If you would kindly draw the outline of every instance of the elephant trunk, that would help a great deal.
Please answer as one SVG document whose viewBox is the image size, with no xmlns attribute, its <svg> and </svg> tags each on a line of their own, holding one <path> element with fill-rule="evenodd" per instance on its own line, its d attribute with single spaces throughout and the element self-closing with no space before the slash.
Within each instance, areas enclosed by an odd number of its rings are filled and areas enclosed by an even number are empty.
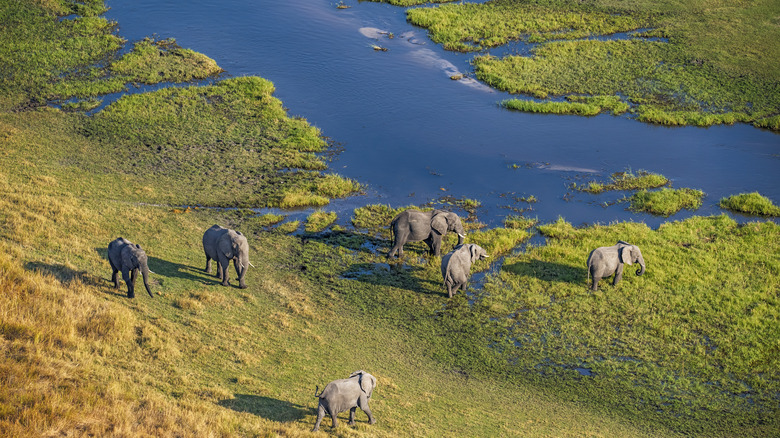
<svg viewBox="0 0 780 438">
<path fill-rule="evenodd" d="M 239 269 L 237 273 L 239 281 L 239 288 L 243 289 L 247 288 L 245 281 L 245 276 L 250 264 L 248 258 L 249 257 L 239 257 Z"/>
<path fill-rule="evenodd" d="M 456 225 L 455 230 L 458 236 L 458 241 L 457 245 L 459 246 L 464 244 L 465 238 L 465 234 L 461 223 L 459 219 Z"/>
<path fill-rule="evenodd" d="M 141 269 L 141 271 L 143 278 L 143 282 L 146 289 L 148 293 L 152 299 L 154 297 L 150 290 L 150 288 L 148 282 L 148 276 L 149 272 L 152 272 L 147 267 Z"/>
<path fill-rule="evenodd" d="M 640 256 L 639 260 L 638 258 L 638 263 L 640 264 L 640 268 L 636 271 L 636 275 L 639 276 L 643 275 L 645 272 L 645 267 L 646 269 L 645 263 L 642 257 Z"/>
</svg>

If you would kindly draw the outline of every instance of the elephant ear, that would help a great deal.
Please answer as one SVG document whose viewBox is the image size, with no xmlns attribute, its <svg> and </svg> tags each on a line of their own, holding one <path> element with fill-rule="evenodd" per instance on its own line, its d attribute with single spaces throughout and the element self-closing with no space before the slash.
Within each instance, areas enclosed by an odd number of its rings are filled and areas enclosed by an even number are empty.
<svg viewBox="0 0 780 438">
<path fill-rule="evenodd" d="M 626 247 L 621 247 L 619 250 L 620 260 L 621 262 L 628 265 L 632 265 L 632 247 L 630 246 L 624 246 Z"/>
<path fill-rule="evenodd" d="M 431 224 L 431 228 L 441 235 L 445 234 L 448 228 L 446 217 L 443 213 L 437 213 L 432 217 Z"/>
<path fill-rule="evenodd" d="M 359 378 L 359 385 L 361 389 L 363 392 L 367 392 L 367 389 L 371 390 L 367 387 L 368 384 L 364 382 L 364 377 L 363 379 L 364 374 L 368 374 L 363 371 L 364 370 L 359 370 L 350 374 L 349 378 L 350 378 L 358 376 Z"/>
</svg>

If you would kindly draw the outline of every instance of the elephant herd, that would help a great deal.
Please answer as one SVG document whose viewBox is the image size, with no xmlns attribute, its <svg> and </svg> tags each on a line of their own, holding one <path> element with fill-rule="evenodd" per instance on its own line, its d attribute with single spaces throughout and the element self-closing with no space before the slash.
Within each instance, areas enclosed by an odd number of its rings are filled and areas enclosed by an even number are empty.
<svg viewBox="0 0 780 438">
<path fill-rule="evenodd" d="M 245 275 L 249 266 L 253 266 L 249 261 L 248 252 L 249 248 L 247 238 L 241 233 L 215 224 L 204 233 L 202 242 L 206 260 L 205 272 L 210 275 L 211 259 L 217 261 L 216 278 L 222 281 L 223 286 L 229 286 L 229 263 L 233 260 L 240 288 L 246 288 Z M 120 237 L 109 243 L 107 254 L 112 270 L 112 279 L 115 288 L 119 288 L 118 275 L 120 271 L 128 289 L 127 298 L 134 298 L 134 288 L 137 275 L 140 270 L 147 293 L 153 298 L 148 282 L 148 274 L 152 273 L 148 266 L 147 255 L 140 245 L 135 244 L 122 237 Z"/>
<path fill-rule="evenodd" d="M 423 212 L 416 210 L 407 210 L 395 216 L 390 225 L 393 235 L 393 246 L 387 254 L 387 258 L 403 255 L 403 247 L 407 242 L 423 241 L 428 245 L 430 253 L 438 257 L 441 253 L 442 239 L 448 232 L 458 233 L 458 243 L 453 250 L 442 257 L 441 269 L 444 285 L 450 298 L 460 289 L 465 290 L 470 274 L 471 265 L 478 260 L 488 258 L 487 252 L 477 244 L 464 244 L 465 234 L 459 217 L 455 213 L 438 210 Z M 326 413 L 331 417 L 333 427 L 337 427 L 337 414 L 349 410 L 349 425 L 355 424 L 355 411 L 358 407 L 366 413 L 370 424 L 376 423 L 368 404 L 376 385 L 376 378 L 363 370 L 352 372 L 348 378 L 332 381 L 318 395 L 319 386 L 315 390 L 315 397 L 319 398 L 317 418 L 313 431 L 317 431 Z M 245 275 L 250 264 L 248 254 L 248 241 L 242 233 L 218 225 L 214 225 L 204 232 L 202 242 L 206 260 L 205 272 L 210 274 L 211 260 L 217 261 L 216 277 L 221 280 L 223 286 L 229 286 L 229 263 L 233 260 L 240 288 L 246 288 Z M 594 249 L 588 256 L 587 263 L 588 278 L 592 277 L 591 290 L 597 290 L 600 279 L 614 275 L 613 286 L 621 280 L 624 264 L 638 263 L 640 267 L 635 274 L 642 275 L 645 271 L 645 262 L 638 247 L 619 240 L 616 245 Z M 149 267 L 144 249 L 120 236 L 108 245 L 108 257 L 112 270 L 112 279 L 115 288 L 119 288 L 118 275 L 120 271 L 128 289 L 128 298 L 134 298 L 134 288 L 137 272 L 141 272 L 146 291 L 153 297 L 148 284 Z"/>
</svg>

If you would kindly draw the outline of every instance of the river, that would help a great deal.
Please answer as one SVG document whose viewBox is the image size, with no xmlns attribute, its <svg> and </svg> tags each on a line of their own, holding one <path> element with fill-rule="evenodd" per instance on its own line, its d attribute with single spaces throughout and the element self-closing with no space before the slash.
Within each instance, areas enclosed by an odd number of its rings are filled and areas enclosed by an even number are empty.
<svg viewBox="0 0 780 438">
<path fill-rule="evenodd" d="M 655 227 L 665 221 L 724 212 L 716 205 L 722 197 L 755 190 L 780 204 L 780 136 L 748 125 L 673 128 L 644 124 L 623 116 L 602 115 L 591 117 L 527 114 L 502 109 L 497 102 L 511 97 L 471 79 L 456 81 L 449 78 L 456 72 L 470 74 L 472 54 L 449 53 L 428 39 L 426 31 L 406 23 L 405 9 L 381 3 L 346 1 L 347 9 L 338 9 L 334 0 L 257 0 L 189 1 L 109 0 L 106 17 L 119 23 L 118 32 L 129 44 L 148 36 L 175 38 L 179 45 L 211 56 L 231 76 L 257 75 L 271 80 L 290 114 L 306 118 L 342 149 L 329 164 L 333 171 L 367 185 L 366 194 L 334 202 L 329 208 L 347 215 L 354 206 L 376 203 L 398 206 L 423 203 L 445 196 L 476 199 L 483 203 L 477 214 L 482 222 L 497 226 L 506 215 L 530 206 L 525 215 L 547 222 L 562 217 L 576 225 L 631 220 Z M 593 195 L 569 190 L 570 183 L 607 179 L 611 173 L 628 170 L 660 173 L 672 180 L 673 186 L 700 189 L 706 193 L 702 207 L 695 212 L 685 210 L 668 218 L 626 211 L 627 203 L 609 204 L 627 194 L 622 192 Z M 531 204 L 516 199 L 531 196 L 539 200 Z M 756 219 L 731 214 L 741 221 Z M 374 50 L 373 45 L 384 47 L 387 51 Z"/>
</svg>

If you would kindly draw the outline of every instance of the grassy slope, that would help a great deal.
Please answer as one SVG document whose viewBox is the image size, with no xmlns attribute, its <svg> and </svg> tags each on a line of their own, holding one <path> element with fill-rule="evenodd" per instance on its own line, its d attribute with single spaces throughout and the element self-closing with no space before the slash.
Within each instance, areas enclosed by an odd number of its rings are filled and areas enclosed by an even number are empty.
<svg viewBox="0 0 780 438">
<path fill-rule="evenodd" d="M 398 327 L 411 322 L 393 318 L 408 311 L 420 319 L 445 302 L 437 282 L 429 281 L 423 291 L 338 278 L 354 257 L 373 261 L 374 254 L 353 255 L 348 243 L 324 243 L 256 229 L 238 213 L 172 209 L 111 200 L 98 191 L 73 193 L 69 184 L 52 169 L 65 165 L 37 153 L 41 150 L 62 152 L 89 139 L 41 136 L 55 119 L 69 120 L 66 114 L 46 111 L 2 115 L 4 142 L 0 183 L 7 196 L 2 202 L 2 343 L 7 354 L 2 363 L 3 388 L 0 392 L 0 430 L 4 434 L 81 433 L 144 435 L 228 433 L 306 435 L 314 419 L 313 387 L 363 367 L 380 378 L 374 409 L 380 422 L 374 428 L 362 423 L 357 430 L 381 436 L 480 435 L 511 434 L 519 418 L 528 433 L 559 436 L 587 431 L 611 435 L 635 435 L 639 431 L 621 420 L 561 401 L 530 386 L 498 384 L 478 375 L 470 377 L 432 359 L 426 334 Z M 215 221 L 250 232 L 254 268 L 249 277 L 249 289 L 222 288 L 202 272 L 203 258 L 199 243 L 202 230 Z M 129 300 L 110 286 L 104 246 L 118 234 L 143 244 L 150 258 L 155 298 Z M 143 190 L 143 185 L 105 183 L 104 175 L 82 172 L 81 185 L 109 190 Z M 374 311 L 379 302 L 370 297 L 388 295 L 405 304 L 382 319 L 359 309 L 370 303 Z M 358 246 L 367 238 L 349 234 L 340 238 Z M 490 407 L 498 401 L 508 407 L 496 412 Z M 350 428 L 341 428 L 341 435 L 354 435 Z M 28 166 L 11 166 L 21 161 Z"/>
<path fill-rule="evenodd" d="M 387 242 L 373 237 L 378 229 L 296 237 L 265 228 L 243 212 L 159 207 L 138 203 L 151 198 L 185 202 L 200 196 L 197 189 L 168 186 L 139 172 L 114 171 L 105 135 L 127 132 L 100 123 L 130 123 L 133 118 L 114 110 L 92 119 L 51 109 L 0 113 L 0 191 L 0 294 L 0 435 L 70 435 L 275 435 L 307 436 L 315 417 L 313 387 L 362 368 L 378 376 L 379 384 L 372 406 L 379 423 L 369 427 L 359 412 L 357 428 L 341 427 L 333 435 L 416 436 L 667 436 L 677 431 L 707 435 L 759 435 L 777 427 L 777 417 L 762 403 L 777 388 L 776 357 L 777 297 L 765 293 L 759 301 L 742 274 L 721 273 L 724 290 L 739 297 L 729 309 L 734 325 L 718 328 L 718 361 L 742 377 L 754 370 L 770 370 L 746 380 L 758 392 L 748 394 L 759 405 L 724 409 L 719 395 L 700 403 L 704 414 L 673 416 L 687 410 L 684 403 L 667 408 L 656 385 L 636 388 L 616 380 L 623 368 L 603 366 L 593 381 L 572 374 L 529 371 L 536 359 L 545 364 L 543 348 L 519 363 L 524 351 L 490 349 L 485 340 L 506 341 L 493 318 L 517 307 L 509 303 L 529 295 L 508 289 L 470 309 L 464 296 L 447 301 L 439 280 L 438 260 L 421 257 L 422 245 L 412 245 L 406 265 L 385 265 L 382 248 Z M 690 249 L 684 245 L 669 247 L 650 230 L 638 230 L 625 237 L 620 225 L 552 246 L 549 253 L 539 250 L 541 268 L 561 257 L 573 266 L 583 262 L 582 247 L 619 235 L 641 245 L 650 264 L 645 283 L 626 278 L 619 291 L 649 284 L 642 297 L 678 297 L 667 291 L 690 290 L 692 275 L 677 275 L 676 267 L 662 262 Z M 249 272 L 249 289 L 223 288 L 202 272 L 201 232 L 215 222 L 236 227 L 250 235 L 250 258 L 257 268 Z M 150 259 L 155 297 L 129 300 L 109 286 L 104 246 L 119 234 L 143 245 Z M 707 376 L 730 382 L 697 354 L 673 355 L 681 336 L 672 331 L 657 354 L 675 357 L 670 371 L 654 355 L 645 366 L 675 391 L 678 384 L 662 379 L 690 361 Z M 770 223 L 735 231 L 725 222 L 732 244 L 766 248 L 770 258 L 762 262 L 761 279 L 776 269 L 778 227 Z M 529 236 L 522 228 L 469 233 L 469 241 L 482 244 L 495 258 Z M 563 273 L 569 283 L 542 276 L 547 292 L 575 297 L 570 304 L 590 299 L 569 268 Z M 719 233 L 692 220 L 679 226 L 689 243 L 706 242 Z M 604 327 L 588 324 L 587 311 L 569 308 L 562 316 L 598 334 Z M 664 328 L 676 323 L 681 313 L 669 304 L 651 317 Z M 602 293 L 605 314 L 619 313 L 625 302 L 615 293 Z M 511 260 L 487 285 L 516 276 L 523 282 L 535 279 L 512 268 Z M 719 258 L 703 267 L 732 262 L 739 253 L 694 247 Z M 638 348 L 650 355 L 659 344 L 640 330 Z M 724 295 L 697 281 L 695 291 L 705 300 Z M 120 144 L 141 150 L 147 145 L 120 134 Z M 597 354 L 599 343 L 592 349 L 547 351 L 564 357 L 582 351 Z M 228 191 L 207 194 L 215 202 L 232 202 Z M 196 169 L 178 175 L 201 184 Z M 638 392 L 650 403 L 638 405 L 630 396 Z M 151 138 L 161 134 L 152 127 L 140 133 Z M 777 280 L 775 275 L 762 283 L 771 288 Z M 562 312 L 553 306 L 549 319 Z M 285 151 L 283 143 L 268 146 Z M 253 193 L 245 186 L 235 193 Z M 145 97 L 155 101 L 166 93 Z M 739 312 L 744 303 L 751 312 Z M 617 389 L 629 395 L 605 392 Z"/>
<path fill-rule="evenodd" d="M 432 38 L 451 50 L 473 50 L 501 45 L 512 39 L 520 39 L 536 42 L 560 40 L 542 44 L 534 50 L 533 56 L 479 57 L 475 59 L 477 77 L 500 90 L 546 98 L 550 95 L 621 95 L 634 105 L 639 120 L 667 124 L 687 124 L 705 126 L 721 123 L 750 122 L 762 127 L 778 129 L 780 58 L 780 35 L 774 19 L 778 13 L 778 3 L 768 0 L 748 4 L 726 0 L 651 2 L 619 2 L 604 0 L 583 3 L 557 0 L 534 1 L 495 0 L 481 5 L 461 4 L 408 10 L 407 15 L 412 23 L 428 28 Z M 667 38 L 667 43 L 636 38 L 618 41 L 577 40 L 590 35 L 606 35 L 652 27 L 644 36 Z"/>
</svg>

